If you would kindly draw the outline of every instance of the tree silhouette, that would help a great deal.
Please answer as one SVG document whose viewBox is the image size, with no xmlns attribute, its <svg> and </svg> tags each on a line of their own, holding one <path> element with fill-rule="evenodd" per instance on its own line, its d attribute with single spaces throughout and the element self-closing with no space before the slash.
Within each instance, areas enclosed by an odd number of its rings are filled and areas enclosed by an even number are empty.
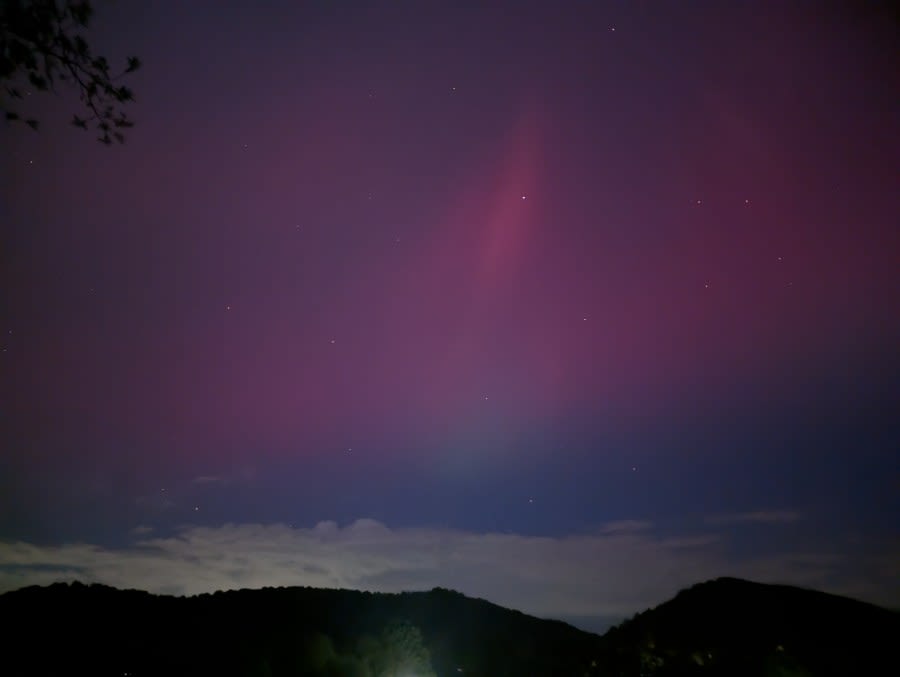
<svg viewBox="0 0 900 677">
<path fill-rule="evenodd" d="M 383 652 L 382 657 L 382 665 L 379 674 L 385 677 L 399 677 L 403 675 L 433 676 L 434 672 L 431 665 L 429 652 L 425 645 L 420 629 L 405 621 L 394 621 L 385 628 L 382 637 Z"/>
<path fill-rule="evenodd" d="M 22 116 L 15 108 L 32 89 L 39 91 L 54 91 L 57 83 L 62 82 L 77 88 L 85 110 L 81 115 L 73 115 L 72 124 L 82 129 L 96 129 L 100 143 L 124 142 L 124 130 L 133 126 L 133 122 L 122 109 L 123 105 L 134 100 L 132 90 L 118 83 L 122 76 L 136 71 L 141 65 L 138 57 L 129 57 L 123 72 L 112 76 L 107 58 L 94 55 L 82 32 L 86 29 L 93 14 L 92 4 L 85 0 L 0 0 L 0 81 L 3 112 L 7 121 L 21 121 L 36 131 L 39 123 L 36 119 Z"/>
</svg>

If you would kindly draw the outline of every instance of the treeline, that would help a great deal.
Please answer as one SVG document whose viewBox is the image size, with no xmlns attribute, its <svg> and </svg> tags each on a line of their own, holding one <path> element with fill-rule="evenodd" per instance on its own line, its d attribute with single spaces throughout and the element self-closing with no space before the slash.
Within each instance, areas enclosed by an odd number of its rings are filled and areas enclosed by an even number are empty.
<svg viewBox="0 0 900 677">
<path fill-rule="evenodd" d="M 732 578 L 723 578 L 699 584 L 682 591 L 672 599 L 609 630 L 603 637 L 601 651 L 603 674 L 624 677 L 643 675 L 655 677 L 845 677 L 849 675 L 895 674 L 898 670 L 895 647 L 900 645 L 900 613 L 847 598 L 790 586 L 761 584 Z"/>
<path fill-rule="evenodd" d="M 120 675 L 250 675 L 273 677 L 293 675 L 366 677 L 456 675 L 493 677 L 531 675 L 591 675 L 600 638 L 557 621 L 543 620 L 443 589 L 417 593 L 388 594 L 306 588 L 270 588 L 221 592 L 190 597 L 160 596 L 133 590 L 122 591 L 98 585 L 57 584 L 42 588 L 27 588 L 0 596 L 0 621 L 6 649 L 0 667 L 3 676 L 65 674 Z"/>
<path fill-rule="evenodd" d="M 688 588 L 666 603 L 641 613 L 599 637 L 557 621 L 543 620 L 443 589 L 420 593 L 378 594 L 353 591 L 294 588 L 231 591 L 190 597 L 160 596 L 93 585 L 69 584 L 28 588 L 0 595 L 0 675 L 11 677 L 75 674 L 98 676 L 249 675 L 259 677 L 402 677 L 605 676 L 820 677 L 898 673 L 896 648 L 900 643 L 900 614 L 854 600 L 796 588 L 722 579 Z"/>
</svg>

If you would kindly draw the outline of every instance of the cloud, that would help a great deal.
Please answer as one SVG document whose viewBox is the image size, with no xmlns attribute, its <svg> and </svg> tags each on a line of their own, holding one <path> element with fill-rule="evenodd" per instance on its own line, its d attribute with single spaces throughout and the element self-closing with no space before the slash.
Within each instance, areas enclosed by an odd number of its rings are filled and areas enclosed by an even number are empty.
<svg viewBox="0 0 900 677">
<path fill-rule="evenodd" d="M 726 526 L 727 525 L 750 524 L 788 524 L 800 521 L 802 517 L 798 512 L 786 510 L 761 510 L 759 511 L 712 515 L 705 517 L 706 524 Z"/>
<path fill-rule="evenodd" d="M 827 589 L 863 590 L 875 595 L 880 587 L 869 571 L 846 572 L 846 562 L 837 555 L 825 553 L 788 553 L 741 561 L 730 561 L 719 538 L 708 534 L 657 537 L 647 524 L 636 522 L 607 524 L 596 533 L 551 537 L 424 528 L 393 529 L 375 520 L 362 519 L 342 527 L 333 522 L 322 522 L 310 528 L 294 528 L 281 524 L 227 524 L 217 527 L 187 526 L 169 537 L 140 538 L 127 548 L 113 549 L 84 544 L 41 546 L 20 542 L 0 542 L 0 590 L 73 579 L 172 594 L 193 594 L 223 589 L 300 585 L 391 592 L 445 587 L 542 617 L 624 617 L 665 600 L 682 588 L 699 581 L 725 575 Z"/>
</svg>

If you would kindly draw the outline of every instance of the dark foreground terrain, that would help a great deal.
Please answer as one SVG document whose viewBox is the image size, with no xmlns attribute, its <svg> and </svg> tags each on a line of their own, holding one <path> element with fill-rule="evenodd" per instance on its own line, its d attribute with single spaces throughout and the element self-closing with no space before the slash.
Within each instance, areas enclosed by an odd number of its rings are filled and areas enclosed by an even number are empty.
<svg viewBox="0 0 900 677">
<path fill-rule="evenodd" d="M 675 598 L 624 623 L 600 637 L 556 621 L 541 620 L 447 590 L 392 595 L 305 588 L 242 590 L 183 598 L 78 583 L 26 588 L 0 595 L 1 674 L 11 677 L 22 675 L 311 675 L 424 677 L 428 675 L 730 675 L 861 675 L 896 674 L 900 642 L 900 614 L 856 601 L 807 590 L 721 578 L 680 592 Z"/>
<path fill-rule="evenodd" d="M 601 639 L 604 674 L 623 675 L 696 675 L 797 677 L 899 674 L 900 656 L 900 613 L 850 599 L 815 591 L 786 586 L 760 584 L 736 579 L 723 578 L 693 586 L 658 607 L 644 612 L 606 633 Z"/>
</svg>

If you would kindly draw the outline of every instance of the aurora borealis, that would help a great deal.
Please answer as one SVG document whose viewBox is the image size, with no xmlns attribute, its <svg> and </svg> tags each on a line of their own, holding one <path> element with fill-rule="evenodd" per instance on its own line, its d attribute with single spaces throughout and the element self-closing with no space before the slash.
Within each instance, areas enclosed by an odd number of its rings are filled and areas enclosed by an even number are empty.
<svg viewBox="0 0 900 677">
<path fill-rule="evenodd" d="M 106 148 L 66 124 L 78 103 L 65 93 L 32 97 L 42 130 L 0 127 L 0 203 L 3 303 L 0 313 L 0 586 L 9 587 L 81 573 L 108 582 L 162 589 L 153 571 L 163 571 L 175 591 L 204 590 L 204 574 L 178 563 L 238 552 L 240 561 L 208 577 L 211 585 L 328 584 L 388 590 L 446 585 L 533 613 L 560 617 L 623 616 L 696 579 L 725 573 L 809 585 L 896 606 L 898 565 L 900 262 L 896 48 L 890 16 L 846 3 L 418 3 L 151 3 L 99 3 L 90 39 L 113 59 L 136 52 L 145 65 L 134 77 L 136 126 L 122 147 Z"/>
</svg>

